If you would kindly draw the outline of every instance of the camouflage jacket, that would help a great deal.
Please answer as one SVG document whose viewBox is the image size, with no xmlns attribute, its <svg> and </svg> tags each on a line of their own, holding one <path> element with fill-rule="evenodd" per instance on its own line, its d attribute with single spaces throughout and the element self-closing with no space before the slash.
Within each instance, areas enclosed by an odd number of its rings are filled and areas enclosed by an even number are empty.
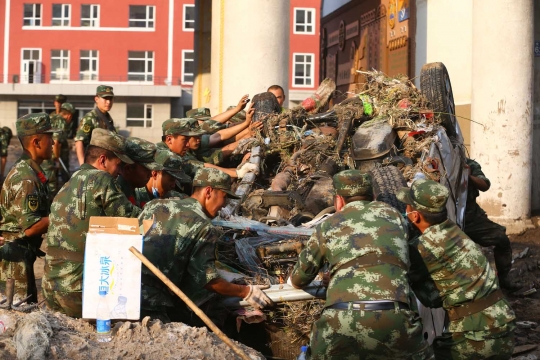
<svg viewBox="0 0 540 360">
<path fill-rule="evenodd" d="M 220 235 L 204 212 L 199 202 L 191 197 L 183 200 L 163 199 L 156 199 L 147 203 L 139 218 L 140 222 L 154 218 L 154 225 L 144 236 L 143 254 L 192 300 L 196 303 L 201 303 L 209 293 L 203 287 L 210 281 L 219 277 L 215 265 L 215 258 L 216 242 Z M 142 309 L 162 311 L 164 307 L 173 306 L 174 297 L 144 265 L 142 271 Z"/>
<path fill-rule="evenodd" d="M 6 157 L 8 154 L 8 149 L 9 143 L 11 139 L 8 132 L 2 129 L 0 129 L 0 157 Z"/>
<path fill-rule="evenodd" d="M 8 174 L 3 185 L 0 195 L 0 210 L 2 217 L 0 221 L 0 230 L 4 238 L 9 241 L 19 238 L 25 237 L 24 231 L 36 223 L 43 217 L 47 217 L 49 213 L 49 202 L 48 195 L 47 180 L 39 165 L 26 154 L 24 152 L 21 157 L 14 165 Z"/>
<path fill-rule="evenodd" d="M 67 141 L 68 137 L 69 125 L 63 117 L 59 114 L 55 114 L 50 117 L 52 128 L 59 129 L 62 131 L 55 133 L 53 133 L 53 138 L 55 141 L 59 141 L 62 147 L 67 146 L 68 146 L 68 142 Z"/>
<path fill-rule="evenodd" d="M 467 158 L 466 161 L 467 164 L 470 168 L 470 175 L 474 176 L 483 180 L 489 185 L 491 184 L 489 179 L 485 175 L 481 169 L 481 167 L 479 163 L 471 159 Z M 467 198 L 467 202 L 476 202 L 476 199 L 479 195 L 479 191 L 469 180 Z"/>
<path fill-rule="evenodd" d="M 471 240 L 450 219 L 440 224 L 431 226 L 418 238 L 411 243 L 420 253 L 423 264 L 413 262 L 412 268 L 424 267 L 430 275 L 414 285 L 415 293 L 418 298 L 425 306 L 432 307 L 442 306 L 447 310 L 451 308 L 484 298 L 499 288 L 496 274 L 478 245 Z M 515 316 L 506 299 L 502 299 L 493 305 L 482 311 L 467 317 L 450 322 L 447 332 L 485 331 L 502 326 L 512 321 Z"/>
<path fill-rule="evenodd" d="M 74 138 L 75 141 L 83 141 L 85 148 L 90 143 L 91 135 L 93 129 L 98 128 L 107 129 L 115 133 L 116 131 L 113 121 L 109 113 L 104 114 L 96 107 L 85 115 L 80 122 L 79 127 Z"/>
<path fill-rule="evenodd" d="M 326 306 L 336 303 L 363 300 L 396 300 L 408 304 L 411 292 L 407 278 L 407 272 L 409 265 L 409 256 L 407 244 L 408 233 L 403 218 L 393 207 L 381 202 L 356 201 L 346 205 L 342 210 L 318 225 L 306 246 L 302 251 L 291 275 L 293 283 L 298 286 L 306 286 L 314 279 L 325 262 L 329 263 L 332 277 L 327 291 Z M 350 266 L 338 268 L 351 260 L 370 254 L 391 256 L 404 263 L 407 269 L 401 268 L 395 265 L 385 264 L 361 267 Z"/>
<path fill-rule="evenodd" d="M 141 205 L 136 196 L 136 189 L 133 189 L 127 182 L 123 177 L 122 175 L 117 175 L 119 176 L 115 179 L 120 189 L 132 204 L 142 209 L 143 206 Z"/>
<path fill-rule="evenodd" d="M 99 170 L 88 164 L 83 164 L 80 168 L 62 188 L 55 198 L 51 206 L 50 223 L 46 238 L 48 249 L 56 248 L 67 251 L 84 254 L 86 237 L 88 230 L 90 216 L 101 216 L 137 217 L 141 210 L 131 204 L 119 188 L 113 177 L 107 172 Z M 82 291 L 82 283 L 83 263 L 79 262 L 60 259 L 47 255 L 43 283 L 43 287 L 53 291 L 70 292 Z"/>
<path fill-rule="evenodd" d="M 181 157 L 184 164 L 183 169 L 186 174 L 192 178 L 194 177 L 197 170 L 204 167 L 204 163 L 198 160 L 194 154 L 189 150 L 188 150 L 184 156 L 176 154 Z M 160 142 L 155 145 L 159 148 L 157 149 L 166 150 L 170 150 L 164 142 Z"/>
<path fill-rule="evenodd" d="M 139 188 L 135 189 L 135 194 L 136 202 L 141 205 L 139 207 L 144 208 L 146 204 L 152 200 L 153 200 L 153 198 L 148 192 L 145 186 L 144 188 Z M 188 195 L 172 190 L 165 194 L 166 195 L 162 198 L 165 199 L 174 199 L 181 200 L 189 197 Z"/>
</svg>

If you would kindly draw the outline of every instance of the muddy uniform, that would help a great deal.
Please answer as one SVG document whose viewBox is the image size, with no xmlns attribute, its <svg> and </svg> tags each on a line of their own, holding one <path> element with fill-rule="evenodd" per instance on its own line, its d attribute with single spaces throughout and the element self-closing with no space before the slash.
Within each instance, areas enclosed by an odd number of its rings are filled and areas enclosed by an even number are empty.
<svg viewBox="0 0 540 360">
<path fill-rule="evenodd" d="M 115 133 L 116 131 L 113 121 L 109 113 L 103 113 L 96 107 L 85 115 L 81 121 L 78 129 L 74 138 L 75 141 L 82 141 L 84 145 L 85 149 L 90 142 L 91 136 L 93 129 L 97 128 L 106 129 Z"/>
<path fill-rule="evenodd" d="M 476 243 L 483 247 L 494 246 L 494 257 L 499 279 L 505 279 L 511 269 L 512 263 L 512 252 L 510 240 L 506 234 L 506 228 L 490 220 L 483 209 L 477 204 L 476 199 L 479 195 L 479 190 L 469 181 L 466 210 L 465 215 L 465 223 L 464 232 Z M 467 159 L 467 164 L 470 167 L 471 175 L 480 178 L 490 185 L 490 181 L 481 170 L 481 167 L 475 160 Z"/>
<path fill-rule="evenodd" d="M 37 294 L 35 279 L 33 285 L 27 282 L 28 276 L 33 277 L 33 264 L 39 251 L 42 241 L 41 235 L 33 237 L 25 236 L 24 231 L 49 214 L 49 201 L 47 185 L 47 180 L 39 165 L 27 155 L 23 153 L 22 157 L 17 161 L 7 176 L 0 195 L 0 209 L 2 217 L 0 221 L 0 228 L 1 234 L 7 242 L 2 249 L 4 259 L 0 263 L 0 281 L 4 282 L 9 278 L 13 278 L 16 285 L 15 294 L 19 299 L 31 294 Z M 28 257 L 19 261 L 6 255 L 6 250 L 13 246 L 24 248 Z M 30 300 L 33 302 L 37 302 L 37 298 Z M 27 273 L 30 266 L 31 272 Z M 12 258 L 13 262 L 8 260 Z M 27 284 L 29 285 L 27 293 Z"/>
<path fill-rule="evenodd" d="M 327 292 L 326 305 L 320 319 L 313 325 L 308 353 L 314 359 L 432 359 L 431 351 L 423 337 L 421 320 L 416 312 L 411 309 L 411 291 L 407 278 L 409 263 L 407 244 L 407 230 L 403 219 L 395 209 L 383 202 L 354 201 L 344 206 L 343 209 L 317 226 L 306 247 L 300 254 L 291 276 L 292 283 L 296 286 L 304 287 L 316 277 L 325 262 L 329 262 L 331 277 Z M 336 177 L 360 172 L 353 170 L 348 170 L 334 176 L 334 185 L 338 194 L 344 196 L 356 196 L 364 194 L 347 195 L 336 188 Z M 364 307 L 372 305 L 385 307 L 373 311 Z M 362 301 L 371 301 L 375 304 L 357 303 Z M 360 184 L 364 179 L 356 179 Z M 371 194 L 371 182 L 368 188 Z"/>
</svg>

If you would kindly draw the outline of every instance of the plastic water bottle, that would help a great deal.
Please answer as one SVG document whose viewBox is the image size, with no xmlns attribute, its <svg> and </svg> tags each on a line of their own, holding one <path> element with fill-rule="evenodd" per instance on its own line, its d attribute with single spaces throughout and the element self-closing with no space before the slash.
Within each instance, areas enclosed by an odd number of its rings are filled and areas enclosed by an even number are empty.
<svg viewBox="0 0 540 360">
<path fill-rule="evenodd" d="M 99 293 L 100 298 L 98 303 L 97 310 L 96 322 L 97 332 L 97 342 L 108 342 L 112 340 L 111 331 L 111 325 L 110 314 L 106 296 L 108 292 L 104 290 L 100 290 Z"/>
<path fill-rule="evenodd" d="M 306 360 L 308 346 L 301 346 L 301 352 L 297 358 L 297 360 Z"/>
</svg>

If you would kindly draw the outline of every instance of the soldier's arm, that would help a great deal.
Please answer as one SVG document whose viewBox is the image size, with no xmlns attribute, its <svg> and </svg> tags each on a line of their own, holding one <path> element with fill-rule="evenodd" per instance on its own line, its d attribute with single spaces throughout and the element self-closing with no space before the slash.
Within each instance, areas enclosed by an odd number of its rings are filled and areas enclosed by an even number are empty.
<svg viewBox="0 0 540 360">
<path fill-rule="evenodd" d="M 37 185 L 31 180 L 23 180 L 18 184 L 13 184 L 14 197 L 11 200 L 11 207 L 10 211 L 12 216 L 18 220 L 18 224 L 19 226 L 26 236 L 34 236 L 46 233 L 49 222 L 48 217 L 43 217 L 40 212 L 43 204 L 39 204 L 41 200 L 38 194 Z"/>
<path fill-rule="evenodd" d="M 318 225 L 315 231 L 310 238 L 305 248 L 301 252 L 291 274 L 291 281 L 294 288 L 302 288 L 308 285 L 318 275 L 323 263 L 323 255 L 321 251 L 320 243 L 319 239 L 321 235 L 321 229 Z"/>
<path fill-rule="evenodd" d="M 479 190 L 483 192 L 487 191 L 490 187 L 490 182 L 481 169 L 480 164 L 473 160 L 467 159 L 466 163 L 469 169 L 470 169 L 469 180 L 472 184 L 475 187 Z"/>
<path fill-rule="evenodd" d="M 121 190 L 112 176 L 104 174 L 102 181 L 96 184 L 95 189 L 91 189 L 98 198 L 97 204 L 101 202 L 103 210 L 107 216 L 134 217 L 138 217 L 141 212 L 141 209 L 132 204 Z"/>
<path fill-rule="evenodd" d="M 240 100 L 236 107 L 226 111 L 213 117 L 212 116 L 212 120 L 215 120 L 222 123 L 228 121 L 235 115 L 246 107 L 249 95 L 245 94 Z"/>
<path fill-rule="evenodd" d="M 87 115 L 82 120 L 74 138 L 76 150 L 77 157 L 81 166 L 84 162 L 84 143 L 88 144 L 90 140 L 91 134 L 94 127 L 93 121 L 91 116 Z"/>
<path fill-rule="evenodd" d="M 219 166 L 208 163 L 204 163 L 204 167 L 209 168 L 214 168 L 222 171 L 229 175 L 232 178 L 237 178 L 238 176 L 236 169 L 232 168 L 227 168 L 219 167 Z"/>
<path fill-rule="evenodd" d="M 194 281 L 201 289 L 214 280 L 220 278 L 220 277 L 215 266 L 216 255 L 215 257 L 216 246 L 216 242 L 219 237 L 218 231 L 212 225 L 206 225 L 199 230 L 193 237 L 195 243 L 191 252 L 187 269 L 188 274 L 192 277 Z"/>
<path fill-rule="evenodd" d="M 28 237 L 38 236 L 43 234 L 47 232 L 49 224 L 49 218 L 48 216 L 46 217 L 42 217 L 39 221 L 35 223 L 24 231 L 24 234 Z"/>
</svg>

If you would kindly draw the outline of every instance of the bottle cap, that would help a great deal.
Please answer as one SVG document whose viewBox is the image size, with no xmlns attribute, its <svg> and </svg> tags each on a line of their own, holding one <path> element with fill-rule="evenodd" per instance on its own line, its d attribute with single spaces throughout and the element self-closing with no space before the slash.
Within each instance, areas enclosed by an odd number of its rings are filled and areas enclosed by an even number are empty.
<svg viewBox="0 0 540 360">
<path fill-rule="evenodd" d="M 105 290 L 99 290 L 99 294 L 100 296 L 102 295 L 106 296 L 104 295 L 107 295 L 107 291 Z"/>
<path fill-rule="evenodd" d="M 308 346 L 304 345 L 305 346 L 301 346 L 301 352 L 307 352 Z"/>
</svg>

